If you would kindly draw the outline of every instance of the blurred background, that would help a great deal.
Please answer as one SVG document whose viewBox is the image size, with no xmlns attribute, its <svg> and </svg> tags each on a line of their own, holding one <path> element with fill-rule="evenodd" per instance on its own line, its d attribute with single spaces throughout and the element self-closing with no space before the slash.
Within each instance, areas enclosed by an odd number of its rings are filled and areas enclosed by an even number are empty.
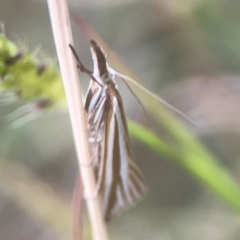
<svg viewBox="0 0 240 240">
<path fill-rule="evenodd" d="M 125 63 L 143 82 L 149 89 L 169 102 L 193 120 L 199 127 L 195 127 L 176 115 L 179 119 L 218 159 L 220 163 L 228 169 L 236 180 L 240 180 L 240 82 L 240 0 L 157 0 L 153 1 L 125 0 L 112 1 L 108 0 L 90 1 L 68 0 L 76 49 L 85 66 L 92 67 L 88 40 L 81 31 L 76 20 L 78 16 L 91 26 Z M 71 202 L 77 171 L 77 164 L 69 116 L 66 108 L 57 108 L 44 114 L 37 119 L 14 130 L 4 117 L 17 107 L 13 105 L 8 107 L 0 106 L 0 239 L 38 240 L 71 239 Z M 133 140 L 134 151 L 139 165 L 149 186 L 149 193 L 145 199 L 135 207 L 110 223 L 108 228 L 112 239 L 189 240 L 238 240 L 240 236 L 239 215 L 217 196 L 202 186 L 186 172 L 172 162 L 156 154 L 151 149 Z M 34 0 L 0 0 L 0 20 L 4 23 L 6 35 L 14 42 L 26 46 L 31 52 L 41 45 L 42 54 L 57 60 L 46 1 Z M 128 118 L 150 126 L 161 134 L 161 128 L 144 116 L 144 113 L 126 88 L 119 83 Z M 84 234 L 86 240 L 90 238 L 87 215 L 84 209 Z M 88 78 L 84 76 L 81 78 L 84 91 L 88 90 Z"/>
</svg>

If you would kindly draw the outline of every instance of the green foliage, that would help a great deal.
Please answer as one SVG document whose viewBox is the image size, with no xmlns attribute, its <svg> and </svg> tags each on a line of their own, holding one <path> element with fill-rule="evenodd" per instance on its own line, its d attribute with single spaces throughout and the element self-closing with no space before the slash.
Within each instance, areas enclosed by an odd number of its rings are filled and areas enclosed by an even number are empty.
<svg viewBox="0 0 240 240">
<path fill-rule="evenodd" d="M 227 170 L 217 162 L 217 159 L 205 150 L 201 144 L 196 142 L 193 144 L 187 141 L 178 149 L 174 148 L 161 140 L 157 135 L 150 130 L 130 121 L 128 121 L 129 128 L 132 136 L 155 151 L 158 155 L 164 156 L 173 161 L 184 169 L 198 181 L 205 186 L 213 191 L 226 201 L 240 213 L 240 190 L 238 185 Z"/>
<path fill-rule="evenodd" d="M 37 102 L 41 101 L 42 105 L 42 107 L 47 108 L 51 106 L 58 105 L 65 99 L 64 90 L 58 71 L 54 65 L 50 63 L 48 64 L 41 64 L 37 62 L 32 55 L 28 52 L 23 52 L 19 50 L 17 46 L 7 39 L 4 34 L 0 34 L 0 91 L 5 93 L 8 92 L 15 93 L 19 98 L 32 102 Z"/>
</svg>

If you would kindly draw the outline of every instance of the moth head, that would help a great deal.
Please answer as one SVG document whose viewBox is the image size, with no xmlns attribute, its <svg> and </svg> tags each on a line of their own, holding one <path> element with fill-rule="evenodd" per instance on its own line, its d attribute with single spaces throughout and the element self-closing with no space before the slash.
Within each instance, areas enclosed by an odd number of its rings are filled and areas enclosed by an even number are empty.
<svg viewBox="0 0 240 240">
<path fill-rule="evenodd" d="M 94 40 L 91 40 L 90 42 L 90 46 L 93 62 L 93 76 L 101 83 L 107 83 L 111 81 L 112 81 L 113 76 L 112 73 L 109 72 L 109 66 L 108 66 L 106 54 L 104 52 L 97 44 Z"/>
</svg>

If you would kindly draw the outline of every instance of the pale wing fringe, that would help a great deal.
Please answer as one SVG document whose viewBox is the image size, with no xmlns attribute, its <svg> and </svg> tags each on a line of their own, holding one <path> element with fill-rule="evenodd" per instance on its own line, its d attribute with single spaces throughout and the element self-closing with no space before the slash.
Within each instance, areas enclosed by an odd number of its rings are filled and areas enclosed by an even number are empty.
<svg viewBox="0 0 240 240">
<path fill-rule="evenodd" d="M 147 114 L 146 110 L 144 106 L 138 97 L 128 84 L 124 78 L 121 78 L 122 80 L 125 84 L 129 90 L 133 95 L 136 99 L 142 108 L 146 116 L 147 116 Z"/>
<path fill-rule="evenodd" d="M 166 106 L 170 109 L 178 114 L 191 123 L 197 127 L 199 126 L 195 123 L 195 122 L 182 112 L 176 108 L 160 97 L 156 95 L 149 90 L 145 87 L 140 84 L 131 78 L 125 75 L 115 71 L 115 70 L 111 68 L 111 72 L 117 76 L 126 80 L 134 84 L 142 90 L 144 91 L 152 97 Z M 127 84 L 126 81 L 125 83 Z M 128 87 L 130 88 L 129 85 Z"/>
</svg>

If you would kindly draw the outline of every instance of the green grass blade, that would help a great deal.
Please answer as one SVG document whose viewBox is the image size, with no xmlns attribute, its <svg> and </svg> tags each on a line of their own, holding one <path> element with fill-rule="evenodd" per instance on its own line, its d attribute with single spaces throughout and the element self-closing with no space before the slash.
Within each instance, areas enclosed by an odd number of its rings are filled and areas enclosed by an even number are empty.
<svg viewBox="0 0 240 240">
<path fill-rule="evenodd" d="M 205 151 L 194 152 L 192 151 L 177 151 L 172 148 L 161 140 L 160 141 L 159 137 L 150 130 L 138 124 L 131 121 L 128 121 L 129 128 L 130 132 L 134 138 L 141 142 L 152 149 L 161 156 L 167 157 L 179 165 L 183 168 L 203 185 L 211 190 L 220 197 L 226 200 L 228 204 L 235 208 L 240 214 L 240 189 L 236 181 L 232 177 L 228 170 L 221 166 L 213 156 Z"/>
</svg>

